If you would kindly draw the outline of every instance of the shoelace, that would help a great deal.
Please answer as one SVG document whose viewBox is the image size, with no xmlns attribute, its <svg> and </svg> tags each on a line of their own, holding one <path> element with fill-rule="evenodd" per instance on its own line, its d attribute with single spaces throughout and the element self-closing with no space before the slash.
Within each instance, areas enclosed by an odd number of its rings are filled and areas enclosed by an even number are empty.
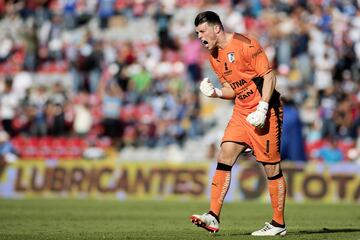
<svg viewBox="0 0 360 240">
<path fill-rule="evenodd" d="M 260 230 L 263 232 L 264 232 L 273 228 L 272 225 L 268 224 L 270 223 L 265 223 L 265 225 L 263 229 Z"/>
</svg>

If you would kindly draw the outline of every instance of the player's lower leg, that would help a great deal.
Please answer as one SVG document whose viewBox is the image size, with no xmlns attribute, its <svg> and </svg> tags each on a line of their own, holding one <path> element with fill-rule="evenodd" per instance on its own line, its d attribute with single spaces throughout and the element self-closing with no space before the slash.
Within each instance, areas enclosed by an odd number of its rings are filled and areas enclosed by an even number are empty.
<svg viewBox="0 0 360 240">
<path fill-rule="evenodd" d="M 265 223 L 265 227 L 259 230 L 252 233 L 252 235 L 261 236 L 286 235 L 286 230 L 284 218 L 284 213 L 286 193 L 286 183 L 281 171 L 280 173 L 272 177 L 268 177 L 268 187 L 270 195 L 272 208 L 273 208 L 273 214 L 271 223 Z"/>
<path fill-rule="evenodd" d="M 273 213 L 272 222 L 275 225 L 279 225 L 283 226 L 285 225 L 284 218 L 284 213 L 286 194 L 286 184 L 284 176 L 283 176 L 281 170 L 280 173 L 277 175 L 273 177 L 268 178 L 268 186 L 271 200 L 271 204 L 273 209 Z"/>
<path fill-rule="evenodd" d="M 222 163 L 218 163 L 216 171 L 214 176 L 213 179 L 211 187 L 211 196 L 210 209 L 213 213 L 219 217 L 223 203 L 223 201 L 229 188 L 231 179 L 231 172 L 232 166 L 227 165 Z"/>
<path fill-rule="evenodd" d="M 212 181 L 211 190 L 211 195 L 210 210 L 208 213 L 201 215 L 192 215 L 190 218 L 193 223 L 198 226 L 202 227 L 211 232 L 217 232 L 219 229 L 219 223 L 220 223 L 219 219 L 221 210 L 225 196 L 228 190 L 230 185 L 231 175 L 231 170 L 232 166 L 220 163 L 218 163 L 216 171 Z"/>
</svg>

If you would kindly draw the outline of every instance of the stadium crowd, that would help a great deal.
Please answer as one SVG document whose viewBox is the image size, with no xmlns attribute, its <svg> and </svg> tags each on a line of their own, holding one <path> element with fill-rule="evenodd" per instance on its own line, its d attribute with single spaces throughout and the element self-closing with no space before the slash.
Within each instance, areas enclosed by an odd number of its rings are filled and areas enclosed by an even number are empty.
<svg viewBox="0 0 360 240">
<path fill-rule="evenodd" d="M 320 160 L 332 163 L 347 160 L 360 161 L 360 2 L 353 0 L 296 0 L 228 1 L 184 0 L 162 1 L 147 0 L 139 1 L 115 0 L 60 0 L 12 1 L 0 0 L 0 115 L 2 132 L 6 132 L 21 155 L 34 157 L 34 151 L 26 151 L 24 145 L 37 146 L 49 145 L 50 149 L 45 150 L 39 155 L 47 157 L 46 153 L 52 152 L 51 146 L 68 145 L 93 145 L 104 147 L 109 146 L 109 138 L 112 145 L 121 151 L 129 147 L 144 147 L 156 149 L 176 144 L 182 147 L 190 140 L 203 141 L 209 129 L 217 128 L 221 115 L 211 121 L 203 116 L 209 106 L 203 103 L 202 97 L 198 90 L 198 84 L 204 75 L 216 80 L 208 65 L 206 53 L 194 34 L 193 19 L 197 12 L 204 9 L 214 9 L 224 20 L 226 30 L 256 35 L 263 46 L 278 75 L 277 87 L 284 97 L 285 108 L 282 153 L 286 160 Z M 62 153 L 57 156 L 79 156 L 79 151 L 75 150 L 69 155 Z"/>
</svg>

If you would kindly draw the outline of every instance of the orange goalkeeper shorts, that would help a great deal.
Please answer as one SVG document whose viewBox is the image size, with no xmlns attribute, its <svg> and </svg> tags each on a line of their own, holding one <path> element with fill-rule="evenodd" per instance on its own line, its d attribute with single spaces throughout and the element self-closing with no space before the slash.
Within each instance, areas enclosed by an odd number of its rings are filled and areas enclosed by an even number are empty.
<svg viewBox="0 0 360 240">
<path fill-rule="evenodd" d="M 227 142 L 233 142 L 249 146 L 253 151 L 257 161 L 267 163 L 276 163 L 281 160 L 280 151 L 280 141 L 282 125 L 283 114 L 283 110 L 282 106 L 276 108 L 272 108 L 268 111 L 266 120 L 263 128 L 256 128 L 246 121 L 247 115 L 239 113 L 235 110 L 225 130 L 224 135 L 222 139 L 222 143 Z"/>
</svg>

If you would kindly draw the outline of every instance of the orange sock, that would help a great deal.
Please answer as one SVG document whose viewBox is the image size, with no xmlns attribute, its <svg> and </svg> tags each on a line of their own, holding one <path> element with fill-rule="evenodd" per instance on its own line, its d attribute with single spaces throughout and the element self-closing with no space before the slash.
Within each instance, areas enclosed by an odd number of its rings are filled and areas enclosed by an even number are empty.
<svg viewBox="0 0 360 240">
<path fill-rule="evenodd" d="M 211 196 L 210 211 L 211 211 L 219 217 L 223 203 L 223 201 L 228 190 L 230 185 L 231 175 L 231 170 L 232 166 L 227 165 L 220 163 L 219 162 L 214 176 L 213 179 L 211 187 Z"/>
<path fill-rule="evenodd" d="M 281 172 L 279 175 L 275 176 L 275 180 L 274 178 L 268 178 L 268 187 L 270 195 L 272 207 L 273 209 L 273 215 L 272 220 L 281 225 L 285 225 L 284 218 L 285 199 L 286 197 L 286 183 L 284 178 Z"/>
</svg>

